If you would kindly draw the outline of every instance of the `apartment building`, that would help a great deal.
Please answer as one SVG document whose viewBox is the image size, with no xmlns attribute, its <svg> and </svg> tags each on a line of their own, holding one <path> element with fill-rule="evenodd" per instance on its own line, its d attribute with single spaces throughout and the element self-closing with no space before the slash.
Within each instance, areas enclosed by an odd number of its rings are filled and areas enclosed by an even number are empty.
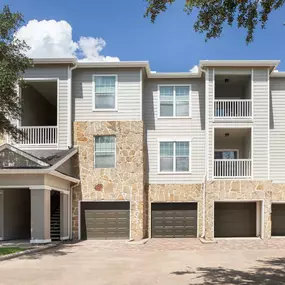
<svg viewBox="0 0 285 285">
<path fill-rule="evenodd" d="M 28 238 L 35 243 L 43 243 L 58 239 L 130 239 L 176 237 L 213 239 L 220 238 L 255 237 L 266 238 L 285 236 L 285 156 L 285 123 L 283 119 L 285 108 L 285 73 L 276 71 L 279 60 L 200 61 L 198 73 L 156 73 L 151 71 L 148 62 L 81 62 L 74 59 L 35 59 L 33 68 L 26 71 L 25 76 L 27 87 L 19 91 L 23 106 L 22 118 L 15 123 L 22 132 L 17 141 L 4 136 L 0 150 L 0 239 Z"/>
</svg>

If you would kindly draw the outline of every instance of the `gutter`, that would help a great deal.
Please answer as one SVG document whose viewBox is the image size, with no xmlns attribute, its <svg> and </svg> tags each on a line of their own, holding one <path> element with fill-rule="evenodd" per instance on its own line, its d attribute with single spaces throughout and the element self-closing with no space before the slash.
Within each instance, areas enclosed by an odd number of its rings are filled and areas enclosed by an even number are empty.
<svg viewBox="0 0 285 285">
<path fill-rule="evenodd" d="M 32 59 L 33 63 L 34 64 L 76 64 L 77 60 L 76 58 L 34 58 Z"/>
<path fill-rule="evenodd" d="M 199 64 L 200 68 L 209 67 L 245 67 L 249 68 L 256 67 L 269 67 L 271 72 L 275 70 L 275 68 L 279 65 L 280 61 L 281 60 L 200 60 Z"/>
</svg>

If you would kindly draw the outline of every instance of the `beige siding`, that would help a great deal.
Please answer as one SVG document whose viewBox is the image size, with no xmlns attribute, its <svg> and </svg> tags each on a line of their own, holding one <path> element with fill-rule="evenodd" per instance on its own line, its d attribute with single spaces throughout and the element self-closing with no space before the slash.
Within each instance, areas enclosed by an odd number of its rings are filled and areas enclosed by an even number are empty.
<svg viewBox="0 0 285 285">
<path fill-rule="evenodd" d="M 267 180 L 269 177 L 269 169 L 268 165 L 269 161 L 268 148 L 268 139 L 269 133 L 268 129 L 269 119 L 268 113 L 269 101 L 269 85 L 268 70 L 264 68 L 262 69 L 254 69 L 253 72 L 252 94 L 253 98 L 253 121 L 254 119 L 253 128 L 253 179 L 258 180 Z"/>
<path fill-rule="evenodd" d="M 74 121 L 87 121 L 100 120 L 104 121 L 113 120 L 113 121 L 120 120 L 141 120 L 141 94 L 140 69 L 76 69 L 73 73 L 73 111 Z M 117 111 L 93 111 L 93 74 L 115 74 L 118 76 L 117 95 Z"/>
<path fill-rule="evenodd" d="M 27 70 L 24 77 L 27 78 L 58 78 L 59 82 L 58 91 L 59 91 L 58 98 L 58 143 L 59 148 L 63 149 L 67 148 L 68 140 L 68 79 L 67 81 L 68 75 L 68 66 L 55 66 L 53 67 L 43 66 L 41 67 L 37 67 Z"/>
<path fill-rule="evenodd" d="M 204 109 L 205 105 L 205 101 L 204 80 L 192 79 L 184 80 L 148 80 L 145 84 L 143 100 L 143 118 L 145 123 L 147 139 L 147 151 L 148 179 L 150 184 L 176 184 L 197 183 L 201 183 L 205 174 L 205 113 Z M 158 174 L 158 163 L 159 159 L 158 144 L 159 139 L 174 139 L 184 138 L 186 137 L 192 138 L 191 149 L 191 174 Z M 168 119 L 158 118 L 158 84 L 191 84 L 191 110 L 192 118 L 175 119 L 177 118 Z"/>
<path fill-rule="evenodd" d="M 276 78 L 270 80 L 270 179 L 277 183 L 284 183 L 285 181 L 284 168 L 285 170 L 285 106 L 285 78 Z"/>
</svg>

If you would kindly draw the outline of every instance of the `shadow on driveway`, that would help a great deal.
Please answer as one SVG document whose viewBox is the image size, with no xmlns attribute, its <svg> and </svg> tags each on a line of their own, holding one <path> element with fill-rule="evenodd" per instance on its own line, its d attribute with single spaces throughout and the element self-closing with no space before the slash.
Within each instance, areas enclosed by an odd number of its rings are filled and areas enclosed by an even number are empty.
<svg viewBox="0 0 285 285">
<path fill-rule="evenodd" d="M 65 242 L 67 243 L 62 243 L 57 245 L 57 246 L 50 249 L 46 249 L 35 253 L 28 254 L 18 257 L 20 259 L 40 259 L 45 256 L 49 256 L 58 257 L 65 256 L 74 253 L 74 252 L 72 249 L 80 245 L 80 242 L 73 242 L 75 243 L 69 242 Z"/>
<path fill-rule="evenodd" d="M 192 271 L 190 267 L 183 271 L 177 271 L 170 273 L 178 276 L 185 275 L 189 275 L 191 282 L 188 284 L 221 285 L 230 284 L 237 285 L 235 284 L 254 285 L 281 285 L 285 284 L 285 258 L 278 258 L 270 260 L 259 260 L 260 266 L 257 266 L 244 271 L 219 267 L 200 267 Z"/>
</svg>

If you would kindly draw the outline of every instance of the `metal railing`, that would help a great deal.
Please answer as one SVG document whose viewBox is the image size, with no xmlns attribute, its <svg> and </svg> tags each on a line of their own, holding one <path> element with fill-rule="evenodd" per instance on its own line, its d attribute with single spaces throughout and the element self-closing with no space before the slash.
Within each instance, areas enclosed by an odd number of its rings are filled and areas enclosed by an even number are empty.
<svg viewBox="0 0 285 285">
<path fill-rule="evenodd" d="M 250 178 L 252 175 L 252 160 L 250 159 L 215 159 L 214 162 L 214 177 L 217 178 Z"/>
<path fill-rule="evenodd" d="M 252 100 L 244 100 L 240 99 L 242 100 L 214 100 L 214 117 L 217 118 L 251 118 L 252 116 Z"/>
</svg>

